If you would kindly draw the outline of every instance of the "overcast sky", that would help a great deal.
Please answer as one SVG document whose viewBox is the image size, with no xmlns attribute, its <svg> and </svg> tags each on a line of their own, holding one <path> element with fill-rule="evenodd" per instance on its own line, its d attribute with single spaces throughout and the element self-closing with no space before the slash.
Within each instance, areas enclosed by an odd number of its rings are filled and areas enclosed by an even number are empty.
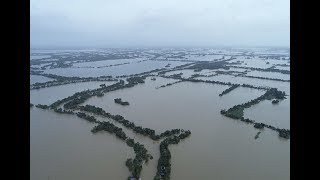
<svg viewBox="0 0 320 180">
<path fill-rule="evenodd" d="M 42 47 L 143 47 L 166 46 L 283 46 L 289 46 L 290 42 L 290 0 L 31 0 L 30 3 L 30 29 L 31 47 L 39 48 Z"/>
</svg>

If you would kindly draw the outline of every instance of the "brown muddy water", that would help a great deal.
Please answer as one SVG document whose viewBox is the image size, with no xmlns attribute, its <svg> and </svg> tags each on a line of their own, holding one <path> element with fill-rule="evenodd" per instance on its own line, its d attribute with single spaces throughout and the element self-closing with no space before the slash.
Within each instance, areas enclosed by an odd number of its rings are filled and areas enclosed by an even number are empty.
<svg viewBox="0 0 320 180">
<path fill-rule="evenodd" d="M 221 97 L 218 95 L 229 86 L 198 83 L 182 82 L 165 88 L 155 89 L 157 87 L 177 80 L 158 78 L 155 82 L 147 78 L 146 83 L 130 88 L 107 93 L 102 97 L 92 97 L 84 103 L 97 106 L 113 114 L 119 114 L 138 125 L 154 129 L 158 132 L 162 132 L 168 129 L 178 128 L 191 130 L 191 136 L 178 144 L 169 146 L 172 156 L 171 160 L 172 168 L 171 179 L 176 180 L 214 179 L 225 180 L 241 179 L 246 180 L 290 180 L 290 140 L 284 140 L 279 138 L 277 133 L 268 129 L 263 130 L 259 138 L 255 140 L 254 137 L 258 131 L 250 125 L 222 116 L 219 110 L 229 108 L 237 104 L 243 103 L 262 95 L 264 91 L 240 87 Z M 30 110 L 31 115 L 30 144 L 30 167 L 31 179 L 36 180 L 44 179 L 79 180 L 126 179 L 130 174 L 125 165 L 126 158 L 134 156 L 133 150 L 113 135 L 106 133 L 92 134 L 90 131 L 93 125 L 75 116 L 58 114 L 48 110 L 34 108 Z M 274 106 L 270 101 L 264 101 L 257 105 L 245 110 L 245 116 L 263 122 L 282 128 L 289 128 L 289 100 L 285 100 Z M 31 103 L 37 103 L 50 104 L 52 101 L 66 97 L 81 89 L 92 88 L 97 88 L 101 83 L 84 86 L 58 86 L 64 90 L 58 91 L 55 87 L 43 89 L 43 91 L 31 91 Z M 154 158 L 147 164 L 143 165 L 141 180 L 150 180 L 154 177 L 159 156 L 159 143 L 134 133 L 130 130 L 122 127 L 128 136 L 144 144 Z M 114 98 L 120 98 L 129 102 L 130 106 L 122 106 L 114 103 Z M 122 126 L 114 122 L 118 127 Z"/>
</svg>

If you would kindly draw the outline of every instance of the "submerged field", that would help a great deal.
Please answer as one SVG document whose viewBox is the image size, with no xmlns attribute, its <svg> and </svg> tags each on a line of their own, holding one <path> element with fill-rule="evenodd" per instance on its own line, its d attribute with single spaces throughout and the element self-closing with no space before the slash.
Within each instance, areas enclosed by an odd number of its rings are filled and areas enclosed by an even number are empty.
<svg viewBox="0 0 320 180">
<path fill-rule="evenodd" d="M 236 179 L 283 180 L 290 179 L 290 57 L 287 50 L 280 49 L 273 52 L 263 49 L 153 49 L 129 50 L 68 51 L 53 51 L 43 50 L 31 51 L 30 98 L 30 129 L 30 177 L 35 180 L 46 179 L 126 179 L 130 177 L 145 179 L 208 179 L 231 180 Z M 121 98 L 120 102 L 115 102 L 116 98 Z"/>
</svg>

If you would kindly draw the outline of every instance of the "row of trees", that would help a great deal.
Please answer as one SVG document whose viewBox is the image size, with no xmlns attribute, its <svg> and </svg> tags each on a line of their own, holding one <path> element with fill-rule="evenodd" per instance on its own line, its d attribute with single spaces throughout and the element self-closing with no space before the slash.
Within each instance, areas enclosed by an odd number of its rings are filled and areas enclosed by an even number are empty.
<svg viewBox="0 0 320 180">
<path fill-rule="evenodd" d="M 81 106 L 78 108 L 82 111 L 84 111 L 92 113 L 103 116 L 104 117 L 112 119 L 120 123 L 124 126 L 129 129 L 131 129 L 136 133 L 146 136 L 147 136 L 153 140 L 158 140 L 162 138 L 170 136 L 175 134 L 179 134 L 180 133 L 180 129 L 178 129 L 166 130 L 165 132 L 158 134 L 155 133 L 155 130 L 148 128 L 144 128 L 140 126 L 135 125 L 133 122 L 126 120 L 123 116 L 119 115 L 113 115 L 109 113 L 104 111 L 102 108 L 93 106 L 91 105 L 87 105 L 85 106 Z"/>
<path fill-rule="evenodd" d="M 290 74 L 290 71 L 288 70 L 275 69 L 274 67 L 266 68 L 267 69 L 259 68 L 250 67 L 246 67 L 240 66 L 242 67 L 236 66 L 232 66 L 228 65 L 228 67 L 232 67 L 237 68 L 247 69 L 256 71 L 271 72 L 276 72 L 284 74 Z"/>
<path fill-rule="evenodd" d="M 94 126 L 92 130 L 91 131 L 92 133 L 96 133 L 100 131 L 106 131 L 112 134 L 114 134 L 120 139 L 124 141 L 125 141 L 128 146 L 133 148 L 135 153 L 136 154 L 134 159 L 132 160 L 131 158 L 126 161 L 126 164 L 133 176 L 139 179 L 142 168 L 142 163 L 143 161 L 148 162 L 149 159 L 153 159 L 153 157 L 149 154 L 148 153 L 147 149 L 143 145 L 138 142 L 135 143 L 134 140 L 128 137 L 127 136 L 122 129 L 109 122 L 103 122 L 99 121 L 94 117 L 82 112 L 74 113 L 74 112 L 70 110 L 70 111 L 63 110 L 60 108 L 57 109 L 55 109 L 55 112 L 60 113 L 76 114 L 78 117 L 86 120 L 93 123 L 98 123 L 98 125 Z M 100 115 L 104 115 L 108 114 L 109 116 L 109 113 L 107 113 L 101 108 L 89 105 L 85 105 L 87 106 L 80 106 L 78 109 L 82 110 L 91 111 L 95 113 Z"/>
<path fill-rule="evenodd" d="M 225 61 L 201 61 L 199 62 L 198 62 L 191 66 L 184 68 L 187 69 L 191 69 L 195 70 L 200 71 L 204 69 L 211 69 L 209 70 L 216 69 L 221 69 L 219 68 L 223 69 L 227 68 L 226 65 L 229 64 Z"/>
<path fill-rule="evenodd" d="M 127 79 L 128 83 L 126 84 L 125 85 L 125 81 L 121 80 L 118 82 L 109 86 L 101 85 L 100 84 L 100 88 L 95 89 L 91 90 L 87 90 L 75 93 L 74 95 L 68 97 L 61 100 L 59 100 L 51 104 L 50 107 L 53 109 L 64 103 L 64 108 L 71 109 L 77 108 L 79 104 L 83 103 L 89 98 L 93 96 L 97 96 L 99 97 L 103 96 L 103 93 L 131 87 L 135 86 L 135 85 L 140 83 L 144 83 L 144 81 L 145 77 L 132 77 Z"/>
<path fill-rule="evenodd" d="M 85 113 L 79 112 L 75 114 L 80 118 L 84 119 L 90 122 L 97 123 L 100 121 L 96 121 L 98 120 L 93 116 L 88 115 Z"/>
<path fill-rule="evenodd" d="M 119 66 L 123 65 L 130 64 L 129 62 L 125 62 L 125 63 L 114 64 L 102 66 L 96 67 L 99 68 L 110 67 L 115 66 Z"/>
<path fill-rule="evenodd" d="M 39 108 L 44 109 L 48 109 L 50 107 L 47 105 L 37 104 L 36 107 Z"/>
<path fill-rule="evenodd" d="M 170 162 L 171 158 L 171 154 L 168 148 L 169 145 L 174 144 L 178 144 L 180 141 L 181 140 L 186 138 L 190 136 L 191 134 L 192 133 L 188 130 L 183 132 L 179 135 L 173 135 L 172 137 L 168 137 L 165 139 L 160 143 L 160 157 L 158 161 L 156 177 L 155 175 L 154 180 L 158 180 L 162 179 L 164 180 L 168 180 L 170 179 L 171 169 L 171 164 Z"/>
<path fill-rule="evenodd" d="M 129 77 L 142 76 L 146 76 L 151 74 L 152 73 L 160 72 L 164 70 L 166 70 L 166 68 L 160 68 L 160 69 L 158 68 L 153 70 L 140 73 L 128 75 L 116 76 L 118 78 L 125 78 Z"/>
<path fill-rule="evenodd" d="M 144 145 L 137 142 L 135 143 L 133 139 L 129 138 L 123 131 L 122 128 L 120 128 L 109 122 L 98 122 L 100 123 L 91 130 L 92 133 L 96 133 L 100 131 L 106 131 L 112 134 L 113 134 L 117 135 L 115 136 L 126 142 L 126 144 L 130 147 L 132 147 L 135 153 L 135 157 L 134 159 L 130 158 L 126 160 L 125 164 L 128 168 L 134 178 L 138 179 L 139 178 L 142 170 L 142 166 L 143 162 L 147 162 L 150 160 L 148 159 L 153 159 L 152 155 L 150 155 Z"/>
<path fill-rule="evenodd" d="M 213 84 L 227 85 L 231 86 L 236 85 L 238 84 L 234 84 L 230 82 L 213 81 L 208 80 L 204 80 L 189 78 L 172 78 L 174 79 L 178 79 L 184 82 L 197 82 Z M 250 88 L 262 90 L 267 90 L 271 88 L 260 86 L 255 86 L 247 84 L 243 84 L 239 86 Z M 165 78 L 169 78 L 171 77 L 162 75 L 161 77 Z"/>
<path fill-rule="evenodd" d="M 119 81 L 116 79 L 112 78 L 112 76 L 108 76 L 92 77 L 68 77 L 57 75 L 51 74 L 47 74 L 39 72 L 32 71 L 31 75 L 38 75 L 50 78 L 56 80 L 40 83 L 38 82 L 31 85 L 30 84 L 30 89 L 38 89 L 50 87 L 55 86 L 65 85 L 68 84 L 84 82 L 99 81 Z"/>
<path fill-rule="evenodd" d="M 242 104 L 236 105 L 227 110 L 221 110 L 221 114 L 234 119 L 241 119 L 239 118 L 243 117 L 243 112 L 245 108 L 248 108 L 255 104 L 258 104 L 260 101 L 267 100 L 265 99 L 270 100 L 274 98 L 278 100 L 281 100 L 286 98 L 286 95 L 284 91 L 279 91 L 279 90 L 275 88 L 271 88 L 267 90 L 266 93 L 257 98 L 250 101 Z"/>
<path fill-rule="evenodd" d="M 223 91 L 223 92 L 218 95 L 221 96 L 222 96 L 230 92 L 240 86 L 240 84 L 236 84 L 234 85 L 233 85 L 227 89 Z"/>
<path fill-rule="evenodd" d="M 158 75 L 163 75 L 168 72 L 180 70 L 186 69 L 188 67 L 195 64 L 196 61 L 191 63 L 180 65 L 181 66 L 177 66 L 173 68 L 169 69 L 163 69 L 163 70 L 158 72 Z"/>
<path fill-rule="evenodd" d="M 239 75 L 243 77 L 253 78 L 267 80 L 279 81 L 284 82 L 290 82 L 290 80 L 279 79 L 275 78 L 262 77 L 256 76 L 243 75 Z"/>
<path fill-rule="evenodd" d="M 127 141 L 126 141 L 128 146 L 133 147 L 135 154 L 136 154 L 134 159 L 130 158 L 127 159 L 125 163 L 129 170 L 132 174 L 132 176 L 138 179 L 140 176 L 142 168 L 142 165 L 143 161 L 147 163 L 150 160 L 148 159 L 153 159 L 152 155 L 148 154 L 148 152 L 146 148 L 141 144 L 137 142 L 135 144 L 133 139 L 127 139 Z M 128 142 L 129 140 L 129 144 Z"/>
<path fill-rule="evenodd" d="M 147 128 L 143 128 L 140 126 L 135 126 L 134 123 L 125 120 L 123 116 L 119 115 L 112 115 L 106 112 L 101 108 L 90 105 L 80 106 L 79 110 L 90 112 L 110 118 L 111 118 L 121 123 L 126 127 L 130 128 L 135 132 L 149 137 L 154 140 L 159 140 L 160 138 L 173 136 L 173 139 L 170 138 L 163 141 L 162 144 L 167 143 L 167 145 L 177 143 L 181 140 L 179 139 L 184 139 L 188 137 L 191 133 L 190 131 L 186 131 L 178 129 L 167 130 L 160 134 L 156 135 L 154 130 Z M 109 122 L 97 122 L 100 124 L 92 129 L 93 133 L 103 130 L 117 134 L 116 136 L 123 140 L 126 140 L 126 144 L 131 147 L 133 147 L 136 155 L 134 159 L 130 158 L 126 160 L 126 165 L 132 174 L 132 176 L 138 179 L 140 175 L 142 168 L 142 161 L 148 162 L 148 159 L 154 159 L 149 153 L 148 155 L 147 151 L 142 144 L 136 143 L 133 139 L 126 137 L 121 128 L 117 128 L 116 126 Z M 165 160 L 171 161 L 164 156 L 160 161 Z M 83 117 L 88 118 L 88 116 L 83 115 Z"/>
<path fill-rule="evenodd" d="M 181 73 L 173 74 L 166 77 L 177 79 L 181 78 L 182 74 L 183 75 L 182 71 Z"/>
<path fill-rule="evenodd" d="M 60 108 L 56 108 L 55 107 L 54 112 L 64 114 L 73 114 L 75 113 L 71 110 L 67 110 Z"/>
<path fill-rule="evenodd" d="M 266 93 L 257 98 L 245 103 L 238 105 L 236 105 L 227 110 L 221 110 L 220 113 L 225 116 L 233 119 L 242 121 L 248 123 L 253 124 L 255 128 L 259 129 L 263 129 L 265 127 L 270 128 L 268 129 L 274 130 L 278 132 L 280 137 L 286 138 L 288 139 L 290 135 L 290 131 L 289 130 L 276 128 L 270 125 L 267 125 L 263 123 L 256 123 L 255 121 L 248 119 L 246 119 L 242 116 L 244 116 L 244 109 L 250 107 L 255 104 L 259 103 L 261 101 L 266 100 L 270 100 L 275 98 L 277 101 L 287 98 L 284 96 L 286 96 L 285 92 L 277 90 L 276 88 L 272 88 L 268 90 L 267 89 Z"/>
<path fill-rule="evenodd" d="M 94 128 L 90 131 L 93 133 L 96 133 L 100 131 L 106 131 L 110 133 L 114 133 L 117 137 L 123 140 L 126 140 L 127 138 L 126 134 L 122 131 L 122 128 L 120 128 L 109 122 L 100 122 L 97 126 L 93 127 Z M 91 122 L 97 122 L 97 120 L 92 116 L 88 116 L 88 115 L 82 118 L 86 119 Z M 85 114 L 84 112 L 83 114 Z M 78 117 L 78 114 L 77 115 Z"/>
<path fill-rule="evenodd" d="M 162 88 L 173 85 L 184 81 L 175 81 L 177 82 L 169 83 L 168 83 L 164 85 L 162 85 L 158 87 L 155 88 L 157 89 Z"/>
</svg>

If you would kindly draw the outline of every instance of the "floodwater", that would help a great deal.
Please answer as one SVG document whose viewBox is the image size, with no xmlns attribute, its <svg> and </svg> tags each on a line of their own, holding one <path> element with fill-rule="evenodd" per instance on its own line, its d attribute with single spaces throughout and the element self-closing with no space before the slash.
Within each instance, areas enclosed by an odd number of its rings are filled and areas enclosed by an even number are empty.
<svg viewBox="0 0 320 180">
<path fill-rule="evenodd" d="M 221 74 L 221 75 L 210 77 L 198 77 L 195 79 L 207 80 L 211 80 L 225 82 L 229 82 L 237 84 L 247 84 L 257 86 L 262 86 L 274 88 L 277 88 L 282 91 L 285 91 L 286 94 L 290 95 L 290 82 L 285 82 L 270 80 L 265 79 L 261 79 L 245 77 L 236 77 L 231 75 L 227 75 Z"/>
<path fill-rule="evenodd" d="M 173 67 L 181 65 L 186 64 L 186 62 L 168 61 L 145 61 L 143 62 L 137 63 L 133 63 L 119 66 L 115 66 L 99 68 L 63 68 L 49 69 L 44 72 L 46 73 L 53 74 L 71 77 L 69 76 L 88 77 L 95 77 L 102 76 L 106 75 L 117 76 L 127 75 L 140 73 L 153 70 L 159 68 L 163 68 L 169 63 L 172 65 L 169 67 Z"/>
<path fill-rule="evenodd" d="M 286 70 L 290 71 L 290 67 L 276 66 L 276 69 L 285 70 Z"/>
<path fill-rule="evenodd" d="M 228 62 L 235 62 L 239 61 L 243 63 L 239 65 L 235 65 L 233 66 L 244 67 L 254 67 L 265 68 L 269 68 L 273 65 L 270 63 L 271 64 L 266 64 L 266 61 L 256 58 L 248 59 L 242 57 L 238 57 L 235 59 Z"/>
<path fill-rule="evenodd" d="M 44 104 L 48 105 L 60 99 L 62 99 L 72 95 L 77 92 L 83 91 L 89 89 L 94 89 L 99 88 L 99 85 L 103 84 L 110 85 L 115 83 L 117 82 L 113 82 L 107 81 L 109 82 L 100 81 L 102 82 L 85 82 L 69 84 L 59 86 L 47 87 L 49 88 L 35 89 L 30 91 L 30 102 L 34 104 Z"/>
<path fill-rule="evenodd" d="M 245 75 L 252 76 L 261 77 L 270 78 L 281 79 L 286 80 L 290 80 L 290 75 L 288 74 L 284 74 L 276 72 L 267 72 L 255 71 L 251 71 L 249 72 Z"/>
<path fill-rule="evenodd" d="M 36 75 L 30 75 L 30 84 L 33 84 L 39 82 L 37 83 L 42 83 L 55 80 L 55 79 L 50 78 L 42 76 Z"/>
<path fill-rule="evenodd" d="M 84 120 L 80 119 L 75 116 L 55 113 L 49 110 L 43 110 L 34 107 L 30 111 L 30 179 L 33 180 L 55 179 L 60 180 L 85 180 L 92 179 L 96 180 L 115 179 L 125 179 L 130 175 L 124 163 L 127 158 L 132 157 L 133 150 L 120 140 L 113 135 L 102 133 L 92 134 L 90 131 L 94 125 Z"/>
<path fill-rule="evenodd" d="M 163 88 L 155 88 L 178 80 L 157 77 L 153 82 L 149 76 L 145 83 L 129 88 L 107 93 L 102 97 L 93 97 L 87 100 L 83 105 L 88 104 L 98 106 L 112 114 L 119 114 L 138 125 L 154 129 L 158 134 L 169 129 L 179 128 L 192 131 L 191 136 L 182 141 L 177 145 L 170 145 L 172 167 L 171 172 L 171 180 L 193 180 L 197 179 L 208 180 L 214 179 L 225 180 L 244 179 L 271 180 L 290 180 L 290 141 L 278 137 L 278 133 L 269 129 L 257 130 L 251 125 L 228 118 L 220 114 L 220 109 L 227 109 L 235 105 L 249 101 L 262 95 L 266 91 L 239 87 L 221 97 L 218 95 L 230 86 L 224 85 L 200 83 L 182 82 Z M 115 180 L 124 180 L 131 174 L 125 165 L 126 158 L 134 158 L 134 150 L 115 136 L 103 131 L 94 135 L 90 131 L 94 125 L 74 115 L 58 114 L 50 110 L 44 110 L 33 107 L 30 111 L 30 179 L 35 180 L 51 179 L 68 180 L 85 180 L 89 179 L 98 180 L 106 179 Z M 275 105 L 266 100 L 245 110 L 244 117 L 252 119 L 281 128 L 290 128 L 290 96 Z M 71 84 L 30 91 L 31 103 L 36 104 L 49 104 L 83 90 L 98 88 L 100 84 L 110 85 L 116 82 L 85 82 L 83 83 Z M 159 157 L 159 143 L 132 131 L 109 119 L 98 117 L 99 120 L 110 121 L 122 129 L 130 137 L 143 144 L 154 158 L 144 165 L 141 176 L 142 180 L 153 179 L 156 172 L 157 161 Z M 290 94 L 290 83 L 225 75 L 220 75 L 207 78 L 202 77 L 198 79 L 251 84 L 257 86 L 263 85 L 278 88 Z M 122 69 L 120 73 L 138 73 L 164 66 L 169 63 L 175 66 L 174 62 L 162 62 L 161 66 L 153 65 L 140 67 L 143 62 L 126 65 L 133 68 L 129 69 L 119 66 L 115 67 L 114 71 Z M 97 75 L 96 70 L 108 68 L 96 68 L 83 71 L 84 68 L 66 68 L 65 75 L 72 76 L 77 75 L 88 76 Z M 122 106 L 113 102 L 116 97 L 129 102 L 130 106 Z M 184 70 L 184 78 L 200 72 L 192 72 L 192 70 Z M 205 70 L 199 74 L 211 74 L 215 71 Z M 253 139 L 258 131 L 262 132 L 258 139 Z M 165 74 L 167 75 L 179 73 L 179 70 Z M 77 71 L 68 73 L 68 69 L 76 69 Z M 32 81 L 37 80 L 32 76 Z M 51 70 L 56 72 L 57 68 Z"/>
<path fill-rule="evenodd" d="M 88 100 L 85 104 L 89 104 L 98 106 L 113 114 L 119 114 L 138 125 L 151 128 L 159 132 L 174 128 L 190 129 L 192 133 L 191 137 L 183 141 L 179 144 L 170 146 L 172 154 L 172 179 L 235 179 L 268 179 L 289 179 L 290 140 L 285 140 L 279 139 L 277 133 L 268 129 L 264 130 L 259 139 L 255 140 L 254 137 L 258 131 L 253 126 L 224 117 L 220 114 L 220 110 L 224 108 L 229 108 L 237 104 L 249 101 L 263 94 L 265 92 L 246 88 L 238 88 L 219 98 L 218 94 L 229 86 L 213 85 L 201 83 L 191 83 L 185 82 L 176 84 L 165 88 L 155 89 L 154 87 L 164 84 L 164 79 L 159 78 L 155 81 L 148 81 L 144 84 L 128 89 L 108 93 L 102 98 L 95 97 Z M 157 154 L 153 154 L 155 158 L 144 170 L 142 175 L 142 179 L 152 179 L 154 175 L 154 169 L 156 166 Z M 124 107 L 113 102 L 113 99 L 119 97 L 131 104 Z M 147 138 L 142 138 L 140 142 L 144 143 L 148 142 Z M 290 113 L 288 112 L 277 111 L 275 114 Z M 270 100 L 268 105 L 272 106 Z"/>
<path fill-rule="evenodd" d="M 45 58 L 49 58 L 52 56 L 48 55 L 31 55 L 30 58 L 30 60 L 40 59 Z"/>
<path fill-rule="evenodd" d="M 107 66 L 112 65 L 126 63 L 136 63 L 140 61 L 144 60 L 146 59 L 138 58 L 136 59 L 122 59 L 110 60 L 96 61 L 92 62 L 88 62 L 76 63 L 72 65 L 75 67 L 89 67 L 87 66 L 94 67 Z"/>
<path fill-rule="evenodd" d="M 248 109 L 245 109 L 244 114 L 244 116 L 248 118 L 257 120 L 257 122 L 261 122 L 272 125 L 276 127 L 288 129 L 290 129 L 290 96 L 288 96 L 287 99 L 281 101 L 277 104 L 272 104 L 271 101 L 266 100 L 261 102 L 258 104 Z M 263 111 L 260 110 L 263 109 Z"/>
</svg>

